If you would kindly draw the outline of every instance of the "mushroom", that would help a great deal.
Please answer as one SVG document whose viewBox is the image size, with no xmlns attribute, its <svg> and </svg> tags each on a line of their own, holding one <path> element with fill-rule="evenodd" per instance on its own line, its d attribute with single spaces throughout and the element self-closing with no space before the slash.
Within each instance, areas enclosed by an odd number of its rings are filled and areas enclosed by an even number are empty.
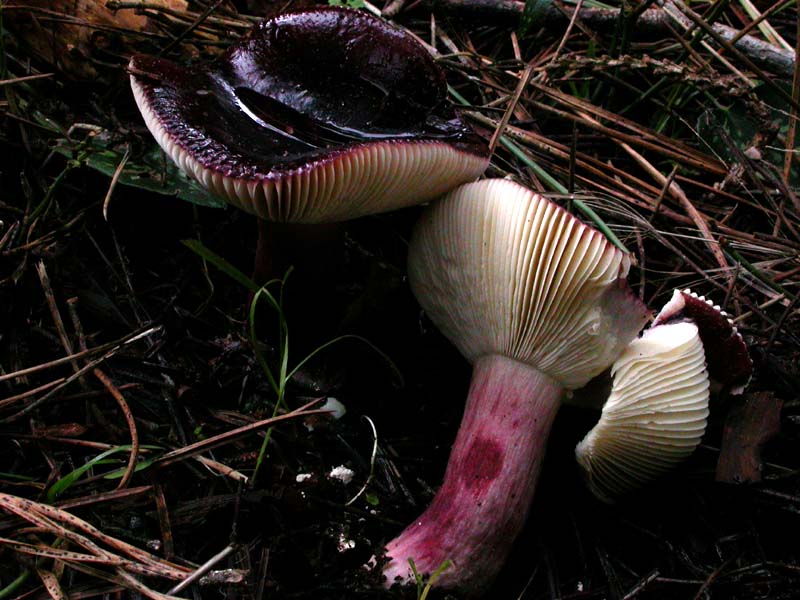
<svg viewBox="0 0 800 600">
<path fill-rule="evenodd" d="M 698 332 L 703 345 L 712 389 L 725 390 L 732 394 L 741 394 L 749 382 L 754 367 L 743 338 L 727 314 L 710 300 L 689 290 L 675 290 L 670 300 L 657 315 L 652 326 L 685 320 L 690 320 L 698 326 Z"/>
<path fill-rule="evenodd" d="M 612 388 L 598 423 L 576 447 L 576 457 L 592 493 L 603 501 L 610 502 L 669 471 L 691 454 L 700 442 L 705 431 L 709 408 L 709 386 L 730 389 L 732 393 L 741 393 L 752 374 L 752 364 L 742 337 L 720 307 L 688 290 L 676 291 L 654 321 L 652 326 L 628 346 L 612 367 Z"/>
<path fill-rule="evenodd" d="M 488 165 L 488 145 L 462 122 L 446 101 L 445 75 L 425 48 L 410 34 L 370 14 L 346 8 L 330 7 L 287 13 L 261 23 L 214 62 L 187 66 L 157 56 L 133 55 L 129 66 L 133 93 L 148 128 L 170 158 L 191 177 L 219 197 L 269 222 L 315 224 L 336 222 L 413 205 L 438 197 L 458 184 L 475 179 Z"/>
<path fill-rule="evenodd" d="M 696 325 L 687 322 L 655 326 L 630 344 L 612 367 L 613 383 L 611 392 L 603 408 L 600 420 L 576 447 L 576 457 L 592 493 L 603 501 L 609 502 L 668 471 L 694 451 L 705 431 L 708 413 L 709 383 L 703 348 Z"/>
<path fill-rule="evenodd" d="M 428 316 L 474 366 L 463 418 L 446 469 L 443 483 L 428 509 L 385 548 L 389 561 L 384 568 L 387 584 L 414 582 L 408 559 L 413 559 L 418 572 L 433 572 L 449 559 L 453 563 L 436 580 L 436 586 L 458 589 L 471 598 L 482 594 L 499 571 L 526 516 L 542 461 L 549 430 L 566 391 L 578 388 L 607 368 L 642 327 L 648 314 L 641 302 L 631 293 L 625 280 L 632 259 L 598 232 L 584 224 L 552 202 L 509 180 L 484 180 L 459 187 L 425 211 L 411 238 L 408 270 L 412 290 Z"/>
</svg>

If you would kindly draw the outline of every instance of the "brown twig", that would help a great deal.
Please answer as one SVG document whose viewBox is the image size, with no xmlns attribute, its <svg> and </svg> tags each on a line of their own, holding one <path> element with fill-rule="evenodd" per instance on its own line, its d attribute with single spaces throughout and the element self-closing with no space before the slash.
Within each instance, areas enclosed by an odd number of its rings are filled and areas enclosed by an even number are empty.
<svg viewBox="0 0 800 600">
<path fill-rule="evenodd" d="M 709 249 L 716 259 L 719 266 L 725 271 L 729 271 L 730 267 L 721 248 L 708 227 L 707 218 L 698 211 L 682 189 L 674 180 L 671 182 L 655 167 L 640 154 L 624 142 L 618 142 L 621 148 L 627 152 L 638 163 L 661 185 L 667 187 L 673 197 L 677 199 L 695 224 L 705 240 Z M 585 120 L 593 120 L 588 114 L 579 113 Z"/>
<path fill-rule="evenodd" d="M 139 437 L 134 417 L 125 398 L 118 387 L 109 379 L 101 369 L 94 368 L 93 373 L 117 403 L 125 419 L 131 438 L 131 448 L 126 468 L 117 486 L 118 491 L 127 487 L 134 473 L 139 454 Z M 77 296 L 67 300 L 72 323 L 77 336 L 81 350 L 87 349 L 82 325 L 77 310 Z"/>
<path fill-rule="evenodd" d="M 228 545 L 195 570 L 192 574 L 169 590 L 168 594 L 175 594 L 185 589 L 194 582 L 198 580 L 211 570 L 214 566 L 233 552 L 236 548 L 232 545 Z"/>
<path fill-rule="evenodd" d="M 521 74 L 516 88 L 501 119 L 498 123 L 492 136 L 489 143 L 489 149 L 490 155 L 494 153 L 500 137 L 503 133 L 509 121 L 532 74 L 533 68 L 533 64 L 529 63 Z"/>
<path fill-rule="evenodd" d="M 770 69 L 782 76 L 791 76 L 794 70 L 795 58 L 794 54 L 750 35 L 739 35 L 739 31 L 721 24 L 716 24 L 711 27 L 721 40 L 727 41 L 736 39 L 734 47 L 756 65 Z M 524 9 L 524 3 L 513 0 L 428 0 L 427 5 L 452 11 L 464 16 L 483 19 L 490 18 L 507 23 L 517 23 Z M 643 12 L 634 25 L 634 31 L 642 37 L 651 38 L 655 35 L 670 36 L 670 16 L 658 9 L 648 9 Z M 619 21 L 620 9 L 590 8 L 583 7 L 580 12 L 580 20 L 587 25 L 598 30 L 613 31 Z M 569 20 L 554 4 L 549 4 L 542 15 L 542 22 L 537 24 L 544 27 L 556 25 L 566 25 Z"/>
<path fill-rule="evenodd" d="M 0 87 L 7 85 L 12 85 L 12 84 L 28 82 L 53 77 L 55 73 L 41 73 L 32 75 L 11 78 L 9 79 L 0 80 Z"/>
<path fill-rule="evenodd" d="M 785 145 L 786 153 L 784 164 L 783 176 L 787 187 L 790 187 L 790 177 L 792 165 L 797 160 L 796 155 L 795 143 L 798 115 L 797 107 L 800 102 L 800 60 L 798 60 L 795 65 L 793 76 L 792 89 L 792 98 L 794 102 L 790 108 L 788 124 L 788 128 Z M 796 47 L 795 52 L 796 56 L 800 57 L 800 10 L 796 10 Z"/>
<path fill-rule="evenodd" d="M 170 563 L 132 545 L 107 535 L 89 523 L 61 509 L 8 494 L 0 493 L 0 508 L 17 516 L 60 537 L 67 539 L 88 551 L 94 556 L 102 560 L 115 561 L 135 569 L 140 572 L 156 576 L 175 579 L 184 579 L 191 570 L 184 567 Z M 121 554 L 128 555 L 127 560 L 99 547 L 98 543 L 105 544 Z"/>
<path fill-rule="evenodd" d="M 0 375 L 0 382 L 15 379 L 35 373 L 101 353 L 107 353 L 111 352 L 110 356 L 121 348 L 161 330 L 160 326 L 144 328 L 126 335 L 113 342 L 111 342 L 90 348 L 85 351 L 80 351 L 64 357 L 12 372 Z"/>
<path fill-rule="evenodd" d="M 165 454 L 154 461 L 154 465 L 165 466 L 195 455 L 201 452 L 205 452 L 230 442 L 245 435 L 265 429 L 284 421 L 315 414 L 325 414 L 329 411 L 320 409 L 310 410 L 311 406 L 320 403 L 321 399 L 316 399 L 306 404 L 285 414 L 260 420 L 188 445 Z"/>
<path fill-rule="evenodd" d="M 139 453 L 139 437 L 135 421 L 127 402 L 121 392 L 105 374 L 100 368 L 94 368 L 93 373 L 115 400 L 123 414 L 131 436 L 131 448 L 126 468 L 117 486 L 117 489 L 124 489 L 128 484 L 134 473 Z"/>
<path fill-rule="evenodd" d="M 161 536 L 164 546 L 164 555 L 169 560 L 173 559 L 175 552 L 172 531 L 169 514 L 169 509 L 162 485 L 156 485 L 154 488 L 154 494 L 159 524 L 161 531 Z"/>
<path fill-rule="evenodd" d="M 726 36 L 714 26 L 710 25 L 699 15 L 689 7 L 679 0 L 669 0 L 668 4 L 677 7 L 683 15 L 687 17 L 693 23 L 701 28 L 719 44 L 724 48 L 736 56 L 764 82 L 764 84 L 771 88 L 792 106 L 797 108 L 798 104 L 789 94 L 760 68 L 751 58 L 746 52 L 744 52 L 737 46 L 732 45 L 729 41 L 731 36 Z M 792 60 L 792 72 L 793 74 L 796 62 Z M 742 37 L 740 43 L 746 38 Z"/>
<path fill-rule="evenodd" d="M 398 15 L 403 9 L 406 2 L 406 0 L 392 0 L 382 9 L 381 14 L 384 18 L 391 19 Z"/>
</svg>

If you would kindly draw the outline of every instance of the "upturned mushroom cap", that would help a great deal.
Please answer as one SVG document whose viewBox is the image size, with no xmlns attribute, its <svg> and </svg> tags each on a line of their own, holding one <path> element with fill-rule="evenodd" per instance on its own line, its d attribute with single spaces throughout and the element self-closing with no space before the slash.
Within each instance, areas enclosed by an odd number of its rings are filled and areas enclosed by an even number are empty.
<svg viewBox="0 0 800 600">
<path fill-rule="evenodd" d="M 642 327 L 648 314 L 644 306 L 630 291 L 625 280 L 630 266 L 630 256 L 611 244 L 602 234 L 586 225 L 549 200 L 510 180 L 494 179 L 463 185 L 429 208 L 418 222 L 410 248 L 408 272 L 413 292 L 434 323 L 472 363 L 484 355 L 498 354 L 529 364 L 559 382 L 566 389 L 578 388 L 609 366 Z"/>
<path fill-rule="evenodd" d="M 213 63 L 187 66 L 153 56 L 134 56 L 130 61 L 131 83 L 136 101 L 153 136 L 177 165 L 213 193 L 266 220 L 310 223 L 338 221 L 424 202 L 480 175 L 489 163 L 487 145 L 462 122 L 447 104 L 445 76 L 425 48 L 407 33 L 374 16 L 344 8 L 323 8 L 281 15 L 258 24 L 249 35 Z"/>
<path fill-rule="evenodd" d="M 704 347 L 708 371 L 712 381 L 720 386 L 728 388 L 731 394 L 741 394 L 751 378 L 753 365 L 743 338 L 727 314 L 720 307 L 704 297 L 687 289 L 674 291 L 672 297 L 655 318 L 653 326 L 690 319 L 698 326 L 699 335 Z"/>
<path fill-rule="evenodd" d="M 707 420 L 710 384 L 715 383 L 735 393 L 742 392 L 752 374 L 752 363 L 744 341 L 725 312 L 708 300 L 688 290 L 675 290 L 671 299 L 658 314 L 650 328 L 638 339 L 632 342 L 612 367 L 612 390 L 603 408 L 599 422 L 576 448 L 576 457 L 584 471 L 591 491 L 604 501 L 610 501 L 666 472 L 692 453 L 704 433 Z M 698 355 L 702 360 L 702 370 L 698 366 Z"/>
<path fill-rule="evenodd" d="M 709 382 L 703 347 L 696 324 L 689 322 L 655 326 L 644 332 L 642 336 L 629 344 L 612 368 L 613 386 L 598 423 L 576 447 L 576 457 L 584 473 L 590 490 L 600 499 L 609 502 L 670 470 L 694 451 L 705 431 L 708 414 Z"/>
</svg>

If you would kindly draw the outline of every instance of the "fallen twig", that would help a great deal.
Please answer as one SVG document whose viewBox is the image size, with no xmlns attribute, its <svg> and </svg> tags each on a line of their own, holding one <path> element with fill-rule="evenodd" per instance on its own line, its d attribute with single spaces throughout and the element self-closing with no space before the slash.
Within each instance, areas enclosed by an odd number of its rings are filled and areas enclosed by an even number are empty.
<svg viewBox="0 0 800 600">
<path fill-rule="evenodd" d="M 761 68 L 766 68 L 781 76 L 791 77 L 794 71 L 795 59 L 794 53 L 783 49 L 750 35 L 741 35 L 738 30 L 722 24 L 713 24 L 712 29 L 723 40 L 734 43 L 735 48 Z M 455 12 L 460 15 L 483 19 L 489 18 L 508 23 L 517 23 L 522 15 L 525 3 L 513 0 L 427 0 L 426 4 L 433 8 L 441 8 Z M 642 37 L 651 38 L 657 35 L 670 36 L 671 17 L 660 9 L 647 9 L 638 18 L 635 25 L 634 32 Z M 617 27 L 620 17 L 620 9 L 592 8 L 583 7 L 579 12 L 579 18 L 584 24 L 599 30 L 612 31 Z M 541 15 L 541 21 L 535 24 L 543 27 L 568 26 L 572 13 L 567 9 L 562 10 L 554 3 L 549 3 Z"/>
</svg>

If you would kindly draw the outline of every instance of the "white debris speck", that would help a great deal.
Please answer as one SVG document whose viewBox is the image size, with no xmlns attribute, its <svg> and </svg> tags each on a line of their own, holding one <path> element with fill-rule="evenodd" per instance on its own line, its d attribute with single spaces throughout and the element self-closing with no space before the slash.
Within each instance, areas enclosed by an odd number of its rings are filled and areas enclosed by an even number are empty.
<svg viewBox="0 0 800 600">
<path fill-rule="evenodd" d="M 332 469 L 328 476 L 331 479 L 337 480 L 346 485 L 350 483 L 354 476 L 354 472 L 350 469 L 342 465 L 340 465 Z"/>
<path fill-rule="evenodd" d="M 583 592 L 584 590 L 584 586 L 582 582 L 580 581 L 579 580 L 576 587 L 576 591 L 579 592 Z"/>
<path fill-rule="evenodd" d="M 346 414 L 347 410 L 344 404 L 343 404 L 334 397 L 327 397 L 325 403 L 319 408 L 322 410 L 329 411 L 331 417 L 337 420 L 342 418 Z"/>
<path fill-rule="evenodd" d="M 319 407 L 319 410 L 328 411 L 319 415 L 314 415 L 306 418 L 303 423 L 307 430 L 311 432 L 315 430 L 315 425 L 320 422 L 320 416 L 323 416 L 323 421 L 328 419 L 339 420 L 346 414 L 347 410 L 344 404 L 343 404 L 334 397 L 327 397 L 325 403 Z"/>
<path fill-rule="evenodd" d="M 302 483 L 308 480 L 312 477 L 312 474 L 308 473 L 298 473 L 295 478 L 297 483 Z"/>
<path fill-rule="evenodd" d="M 746 157 L 752 160 L 762 160 L 762 154 L 758 148 L 754 146 L 751 146 L 745 149 L 744 153 Z"/>
<path fill-rule="evenodd" d="M 344 552 L 351 549 L 355 547 L 356 544 L 355 541 L 346 538 L 346 537 L 343 533 L 340 534 L 338 539 L 337 546 L 339 552 Z"/>
</svg>

